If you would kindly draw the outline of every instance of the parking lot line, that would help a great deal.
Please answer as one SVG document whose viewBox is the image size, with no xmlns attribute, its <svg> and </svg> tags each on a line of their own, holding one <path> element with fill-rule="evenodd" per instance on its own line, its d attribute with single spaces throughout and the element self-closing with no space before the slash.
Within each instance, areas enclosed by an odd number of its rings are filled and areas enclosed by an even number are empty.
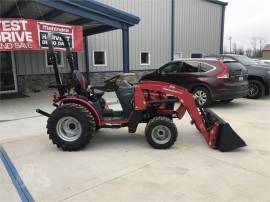
<svg viewBox="0 0 270 202">
<path fill-rule="evenodd" d="M 20 197 L 23 202 L 30 202 L 34 201 L 33 197 L 31 195 L 26 186 L 19 175 L 14 165 L 10 159 L 4 148 L 0 145 L 0 157 L 11 179 Z"/>
<path fill-rule="evenodd" d="M 183 144 L 175 144 L 171 147 L 174 148 L 181 150 L 187 150 L 188 148 L 188 146 Z"/>
<path fill-rule="evenodd" d="M 29 116 L 20 118 L 10 119 L 4 120 L 0 120 L 0 123 L 12 121 L 22 120 L 25 119 L 29 119 L 33 118 L 42 117 L 42 115 L 37 115 L 33 116 Z"/>
</svg>

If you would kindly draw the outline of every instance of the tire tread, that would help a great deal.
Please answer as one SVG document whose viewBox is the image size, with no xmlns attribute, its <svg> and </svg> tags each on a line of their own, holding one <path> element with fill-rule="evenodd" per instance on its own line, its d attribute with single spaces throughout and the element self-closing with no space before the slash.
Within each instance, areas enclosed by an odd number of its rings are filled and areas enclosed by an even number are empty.
<svg viewBox="0 0 270 202">
<path fill-rule="evenodd" d="M 84 147 L 89 143 L 92 138 L 95 131 L 96 125 L 94 118 L 91 113 L 91 112 L 81 105 L 73 103 L 69 103 L 61 106 L 54 110 L 50 117 L 47 121 L 47 134 L 49 135 L 49 139 L 53 142 L 52 143 L 57 145 L 57 147 L 62 149 L 65 151 L 71 151 L 78 150 Z M 55 129 L 55 126 L 57 121 L 56 119 L 59 113 L 61 114 L 65 114 L 71 111 L 72 110 L 77 111 L 81 113 L 84 119 L 88 121 L 87 127 L 88 127 L 87 131 L 83 131 L 87 133 L 88 134 L 84 135 L 82 134 L 83 138 L 79 141 L 76 140 L 76 144 L 72 145 L 71 144 L 67 144 L 57 136 Z"/>
<path fill-rule="evenodd" d="M 152 118 L 148 123 L 145 129 L 145 136 L 147 141 L 153 148 L 158 149 L 167 149 L 171 147 L 175 142 L 177 139 L 178 134 L 176 125 L 174 123 L 172 120 L 166 117 L 162 116 L 159 116 Z M 172 137 L 170 141 L 162 145 L 160 145 L 154 142 L 151 137 L 151 130 L 157 125 L 161 123 L 164 123 L 170 128 L 172 133 Z"/>
</svg>

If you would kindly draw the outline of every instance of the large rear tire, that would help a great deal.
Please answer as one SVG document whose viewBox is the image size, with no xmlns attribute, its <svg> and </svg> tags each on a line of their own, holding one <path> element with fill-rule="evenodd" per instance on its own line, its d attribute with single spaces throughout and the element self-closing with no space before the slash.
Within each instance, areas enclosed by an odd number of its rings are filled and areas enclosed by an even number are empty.
<svg viewBox="0 0 270 202">
<path fill-rule="evenodd" d="M 54 110 L 47 122 L 47 132 L 50 138 L 54 144 L 66 151 L 78 150 L 84 147 L 88 144 L 91 139 L 94 132 L 95 132 L 96 126 L 95 121 L 90 111 L 80 105 L 76 104 L 66 104 L 61 106 Z"/>
<path fill-rule="evenodd" d="M 145 129 L 145 136 L 147 141 L 153 148 L 158 149 L 166 149 L 171 147 L 175 142 L 178 136 L 177 129 L 173 121 L 166 117 L 160 116 L 159 117 L 155 117 L 149 121 Z"/>
</svg>

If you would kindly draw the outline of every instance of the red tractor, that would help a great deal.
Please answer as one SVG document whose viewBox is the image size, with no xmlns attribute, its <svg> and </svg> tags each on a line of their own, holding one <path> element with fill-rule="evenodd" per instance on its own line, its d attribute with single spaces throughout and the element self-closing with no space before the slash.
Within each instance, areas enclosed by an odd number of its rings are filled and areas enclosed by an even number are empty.
<svg viewBox="0 0 270 202">
<path fill-rule="evenodd" d="M 49 57 L 53 65 L 56 79 L 56 85 L 52 86 L 58 89 L 58 93 L 53 96 L 53 105 L 57 108 L 50 114 L 37 108 L 37 112 L 48 117 L 47 127 L 47 131 L 52 142 L 64 150 L 72 151 L 80 149 L 87 145 L 92 138 L 94 133 L 101 128 L 115 128 L 128 127 L 129 133 L 135 133 L 139 123 L 147 123 L 145 130 L 145 136 L 147 141 L 153 148 L 160 149 L 166 149 L 171 147 L 177 139 L 177 128 L 173 120 L 175 118 L 181 119 L 187 111 L 192 119 L 191 123 L 195 125 L 204 138 L 207 144 L 212 148 L 222 151 L 227 151 L 246 146 L 245 142 L 237 135 L 229 125 L 209 109 L 201 108 L 197 103 L 195 98 L 185 89 L 180 86 L 174 85 L 168 83 L 151 81 L 144 81 L 133 85 L 127 82 L 124 77 L 128 74 L 120 74 L 105 81 L 103 89 L 108 90 L 109 88 L 114 90 L 122 107 L 121 111 L 110 110 L 103 97 L 104 92 L 96 89 L 95 87 L 88 88 L 88 82 L 75 65 L 67 40 L 63 35 L 56 33 L 48 34 Z M 72 84 L 69 86 L 63 84 L 58 70 L 55 53 L 52 42 L 52 35 L 61 37 L 66 47 L 67 60 L 71 69 L 70 78 Z M 180 106 L 175 108 L 175 103 Z M 71 87 L 74 89 L 72 93 Z"/>
</svg>

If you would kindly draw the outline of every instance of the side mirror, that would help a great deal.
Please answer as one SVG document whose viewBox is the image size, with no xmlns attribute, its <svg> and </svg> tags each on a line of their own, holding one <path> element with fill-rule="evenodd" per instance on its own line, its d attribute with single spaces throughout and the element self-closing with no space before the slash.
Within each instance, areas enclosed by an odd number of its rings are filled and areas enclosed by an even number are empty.
<svg viewBox="0 0 270 202">
<path fill-rule="evenodd" d="M 156 75 L 157 73 L 158 75 L 162 73 L 161 72 L 158 68 L 156 71 Z"/>
</svg>

